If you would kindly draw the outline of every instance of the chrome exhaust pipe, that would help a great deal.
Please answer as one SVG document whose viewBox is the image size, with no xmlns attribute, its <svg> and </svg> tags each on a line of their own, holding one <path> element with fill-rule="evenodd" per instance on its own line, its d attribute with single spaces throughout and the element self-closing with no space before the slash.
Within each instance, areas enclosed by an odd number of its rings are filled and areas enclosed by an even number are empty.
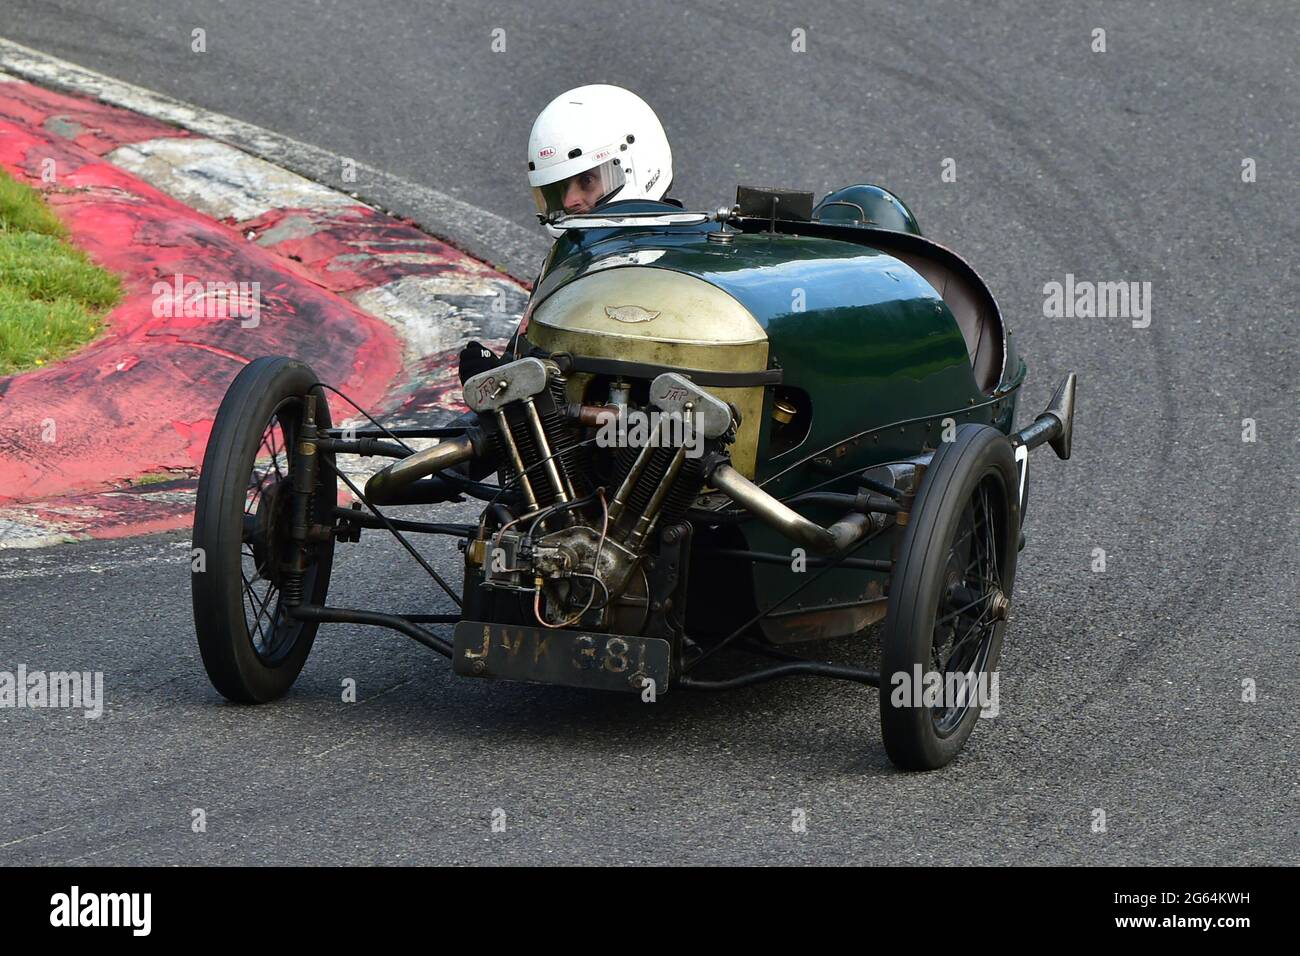
<svg viewBox="0 0 1300 956">
<path fill-rule="evenodd" d="M 400 503 L 401 492 L 419 480 L 432 476 L 448 468 L 478 457 L 481 440 L 476 430 L 470 430 L 460 437 L 442 440 L 438 444 L 397 461 L 371 476 L 365 485 L 365 498 L 376 505 Z"/>
<path fill-rule="evenodd" d="M 708 480 L 711 485 L 729 496 L 737 503 L 789 539 L 814 551 L 824 554 L 832 554 L 843 550 L 858 542 L 881 523 L 881 519 L 870 513 L 853 512 L 826 528 L 800 515 L 734 469 L 730 464 L 723 462 L 714 468 Z"/>
</svg>

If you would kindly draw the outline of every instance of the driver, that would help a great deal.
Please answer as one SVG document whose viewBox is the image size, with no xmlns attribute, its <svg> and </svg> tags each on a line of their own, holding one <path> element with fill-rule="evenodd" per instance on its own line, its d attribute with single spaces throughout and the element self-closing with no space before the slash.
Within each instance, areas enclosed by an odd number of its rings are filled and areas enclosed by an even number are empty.
<svg viewBox="0 0 1300 956">
<path fill-rule="evenodd" d="M 631 199 L 663 200 L 673 183 L 671 150 L 663 127 L 653 110 L 636 94 L 616 86 L 597 84 L 575 88 L 556 97 L 539 114 L 532 127 L 528 144 L 528 178 L 538 209 L 538 217 L 554 239 L 562 233 L 550 223 L 561 215 L 586 214 L 607 201 Z"/>
<path fill-rule="evenodd" d="M 667 197 L 673 179 L 671 149 L 661 122 L 649 105 L 636 94 L 614 85 L 594 84 L 571 89 L 552 100 L 535 119 L 528 141 L 528 179 L 538 208 L 538 218 L 553 239 L 564 233 L 552 224 L 559 216 L 585 214 L 613 200 L 644 199 L 681 204 Z M 502 359 L 476 341 L 469 342 L 460 353 L 460 381 L 501 363 Z"/>
</svg>

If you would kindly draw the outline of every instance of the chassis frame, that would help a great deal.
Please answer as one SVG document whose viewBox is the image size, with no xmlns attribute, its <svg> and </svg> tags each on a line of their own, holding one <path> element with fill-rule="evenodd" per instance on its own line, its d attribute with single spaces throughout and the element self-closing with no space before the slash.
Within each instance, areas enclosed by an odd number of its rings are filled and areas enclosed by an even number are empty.
<svg viewBox="0 0 1300 956">
<path fill-rule="evenodd" d="M 860 477 L 877 493 L 863 507 L 877 522 L 870 533 L 838 554 L 807 559 L 815 573 L 751 617 L 727 636 L 677 663 L 671 687 L 689 690 L 727 690 L 790 677 L 807 676 L 854 682 L 880 688 L 880 672 L 801 657 L 757 640 L 751 630 L 763 618 L 779 610 L 830 569 L 841 566 L 892 574 L 897 557 L 897 542 L 916 496 L 916 488 L 935 453 L 927 453 L 898 464 L 914 475 L 911 489 Z M 414 453 L 404 439 L 449 439 L 465 435 L 470 426 L 387 428 L 368 415 L 373 428 L 313 428 L 315 396 L 308 396 L 307 426 L 291 452 L 293 473 L 308 478 L 294 484 L 292 514 L 305 515 L 305 496 L 321 465 L 335 473 L 356 499 L 350 508 L 335 505 L 330 525 L 295 520 L 291 536 L 302 545 L 314 540 L 358 541 L 361 529 L 387 530 L 459 608 L 462 599 L 410 543 L 407 533 L 469 538 L 477 526 L 388 517 L 334 462 L 339 454 L 400 460 Z M 302 622 L 370 625 L 395 631 L 452 660 L 455 645 L 423 625 L 456 625 L 464 620 L 462 614 L 398 613 L 332 606 L 290 599 L 287 614 Z M 1061 382 L 1046 409 L 1029 425 L 1008 436 L 1018 458 L 1047 443 L 1064 459 L 1070 458 L 1076 378 L 1071 372 Z M 499 500 L 507 489 L 444 473 L 437 478 L 446 487 L 427 492 L 421 505 L 475 498 L 488 502 Z M 744 651 L 768 663 L 718 680 L 693 676 L 697 667 L 725 647 Z M 888 560 L 854 558 L 856 552 L 879 535 L 894 532 L 894 557 Z M 738 549 L 716 552 L 737 560 L 785 562 L 788 556 Z M 683 521 L 680 541 L 689 548 L 690 525 Z"/>
</svg>

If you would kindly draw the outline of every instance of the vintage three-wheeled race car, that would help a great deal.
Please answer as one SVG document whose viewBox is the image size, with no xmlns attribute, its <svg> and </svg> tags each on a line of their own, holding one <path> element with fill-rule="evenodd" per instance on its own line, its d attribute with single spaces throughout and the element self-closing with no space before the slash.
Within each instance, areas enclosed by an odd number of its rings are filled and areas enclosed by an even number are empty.
<svg viewBox="0 0 1300 956">
<path fill-rule="evenodd" d="M 963 258 L 921 235 L 907 206 L 879 187 L 860 185 L 836 191 L 815 206 L 808 192 L 740 188 L 734 206 L 694 213 L 664 202 L 625 201 L 565 219 L 508 349 L 462 374 L 466 415 L 439 428 L 335 427 L 322 384 L 305 364 L 283 357 L 257 359 L 236 376 L 218 412 L 201 471 L 193 540 L 207 558 L 191 582 L 199 646 L 212 684 L 232 701 L 266 702 L 285 694 L 299 673 L 321 622 L 390 627 L 451 658 L 456 674 L 632 692 L 649 701 L 670 690 L 722 690 L 806 674 L 878 686 L 882 740 L 891 760 L 907 769 L 945 765 L 964 745 L 984 704 L 976 690 L 997 668 L 1023 534 L 1028 452 L 1048 443 L 1063 460 L 1070 455 L 1076 377 L 1067 374 L 1043 414 L 1015 431 L 1016 398 L 1027 373 L 989 289 Z M 334 607 L 326 602 L 336 543 L 357 540 L 363 528 L 391 532 L 445 594 L 423 614 Z M 799 650 L 879 632 L 878 671 L 819 660 Z M 457 589 L 409 540 L 414 533 L 451 537 L 464 578 Z M 477 521 L 459 523 L 397 516 L 396 508 L 481 500 Z M 338 461 L 346 455 L 391 460 L 361 484 Z"/>
</svg>

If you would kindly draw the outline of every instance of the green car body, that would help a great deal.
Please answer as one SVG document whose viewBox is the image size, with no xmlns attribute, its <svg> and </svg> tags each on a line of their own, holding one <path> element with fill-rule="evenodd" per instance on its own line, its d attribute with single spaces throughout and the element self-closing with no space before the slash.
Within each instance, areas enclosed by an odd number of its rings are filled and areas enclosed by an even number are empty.
<svg viewBox="0 0 1300 956">
<path fill-rule="evenodd" d="M 627 306 L 605 290 L 617 288 L 619 275 L 636 276 L 645 301 L 635 304 L 641 316 L 673 308 L 674 291 L 687 285 L 669 274 L 705 284 L 739 305 L 766 338 L 766 384 L 749 386 L 759 422 L 750 476 L 768 492 L 781 498 L 814 488 L 838 491 L 866 469 L 934 452 L 944 430 L 968 422 L 988 424 L 1010 434 L 1025 368 L 1011 343 L 991 295 L 974 271 L 952 252 L 917 235 L 845 222 L 744 220 L 737 231 L 725 232 L 713 224 L 573 230 L 556 242 L 539 277 L 523 323 L 517 355 L 537 345 L 549 352 L 558 343 L 531 319 L 544 313 L 548 300 L 599 275 L 607 315 Z M 834 636 L 855 631 L 883 614 L 882 581 L 858 571 L 836 569 L 811 586 L 785 614 L 785 624 L 763 624 L 768 636 L 775 640 Z M 790 553 L 789 541 L 757 522 L 745 526 L 737 546 L 768 553 Z M 791 570 L 773 563 L 752 564 L 752 594 L 768 594 L 789 587 Z M 700 371 L 699 358 L 673 363 L 673 345 L 658 343 L 654 364 L 662 370 Z M 802 418 L 793 440 L 777 420 L 780 403 Z M 616 203 L 618 214 L 675 210 L 658 203 Z M 726 575 L 697 545 L 696 573 Z M 619 343 L 606 337 L 599 346 L 608 360 L 622 357 Z M 880 598 L 879 607 L 863 611 L 864 583 Z M 810 510 L 814 521 L 834 519 L 833 513 Z M 888 541 L 880 541 L 875 556 L 888 557 Z M 653 320 L 635 327 L 652 336 Z M 646 270 L 662 270 L 660 286 Z M 623 345 L 639 348 L 640 342 L 625 338 Z"/>
</svg>

